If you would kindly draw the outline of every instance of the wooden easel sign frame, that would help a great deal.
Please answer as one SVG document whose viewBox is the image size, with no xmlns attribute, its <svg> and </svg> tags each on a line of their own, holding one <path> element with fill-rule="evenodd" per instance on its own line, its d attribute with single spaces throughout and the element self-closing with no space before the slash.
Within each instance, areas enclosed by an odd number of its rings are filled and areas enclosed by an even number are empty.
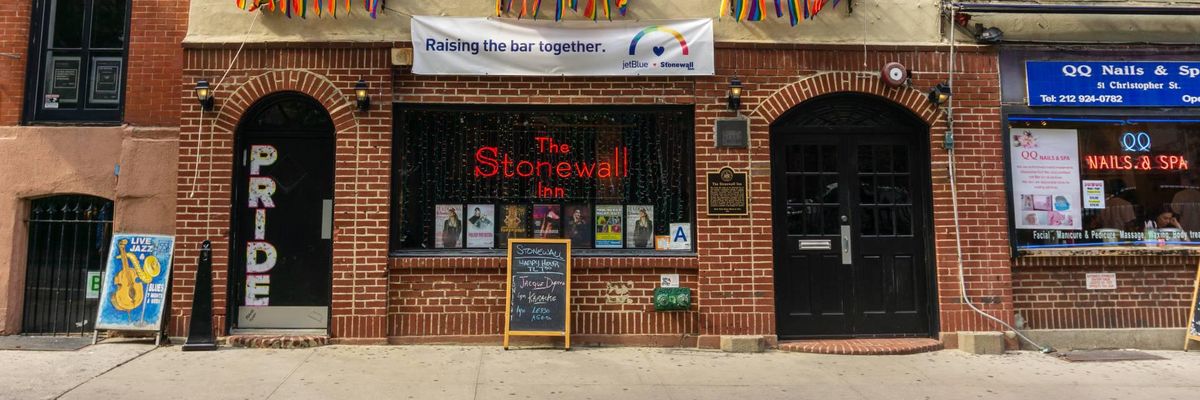
<svg viewBox="0 0 1200 400">
<path fill-rule="evenodd" d="M 508 349 L 511 336 L 547 336 L 564 338 L 564 350 L 570 350 L 570 327 L 571 243 L 569 239 L 509 239 L 507 250 L 505 324 L 503 348 Z"/>
<path fill-rule="evenodd" d="M 1197 265 L 1197 276 L 1194 282 L 1193 293 L 1190 305 L 1190 310 L 1188 319 L 1184 349 L 1185 352 L 1189 350 L 1191 342 L 1194 340 L 1200 341 L 1200 322 L 1196 321 L 1197 309 L 1200 305 L 1198 304 L 1200 292 L 1200 264 Z"/>
</svg>

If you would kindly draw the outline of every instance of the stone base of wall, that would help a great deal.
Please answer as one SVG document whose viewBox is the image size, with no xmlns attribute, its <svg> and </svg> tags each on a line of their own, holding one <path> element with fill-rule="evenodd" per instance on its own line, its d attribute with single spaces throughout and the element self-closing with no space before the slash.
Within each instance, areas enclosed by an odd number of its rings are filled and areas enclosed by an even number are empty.
<svg viewBox="0 0 1200 400">
<path fill-rule="evenodd" d="M 580 346 L 587 347 L 618 346 L 643 347 L 671 347 L 692 348 L 697 347 L 697 335 L 649 334 L 599 335 L 591 334 L 571 335 L 572 347 Z M 451 336 L 392 336 L 387 338 L 387 344 L 403 345 L 503 345 L 503 335 L 453 335 Z M 555 337 L 510 337 L 510 347 L 541 347 L 545 346 L 558 347 L 563 346 L 563 339 Z"/>
<path fill-rule="evenodd" d="M 1128 349 L 1151 350 L 1183 350 L 1186 328 L 1141 328 L 1139 329 L 1054 329 L 1021 331 L 1033 340 L 1043 346 L 1049 346 L 1059 351 L 1079 349 Z M 1038 350 L 1025 341 L 1021 346 L 1021 350 Z M 1200 349 L 1200 342 L 1193 344 L 1193 349 Z"/>
</svg>

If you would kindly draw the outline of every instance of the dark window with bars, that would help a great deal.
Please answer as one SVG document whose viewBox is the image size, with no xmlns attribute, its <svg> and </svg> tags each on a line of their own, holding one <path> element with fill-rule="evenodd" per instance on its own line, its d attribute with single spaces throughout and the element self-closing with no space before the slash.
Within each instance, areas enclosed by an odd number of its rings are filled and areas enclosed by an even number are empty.
<svg viewBox="0 0 1200 400">
<path fill-rule="evenodd" d="M 591 208 L 593 220 L 596 205 L 653 205 L 653 234 L 667 236 L 670 223 L 690 223 L 694 231 L 694 120 L 692 107 L 643 107 L 621 106 L 597 107 L 465 106 L 397 105 L 395 115 L 394 161 L 392 175 L 392 253 L 435 250 L 436 218 L 435 207 L 440 204 L 493 204 L 499 214 L 503 206 L 553 204 L 563 207 L 585 205 Z M 565 178 L 556 169 L 538 168 L 533 176 L 523 177 L 516 173 L 531 171 L 514 167 L 521 160 L 548 162 L 556 167 L 565 161 L 572 168 Z M 582 251 L 609 254 L 653 252 L 645 249 L 599 249 Z M 498 235 L 493 249 L 436 249 L 455 252 L 472 251 L 487 253 L 505 247 Z M 621 169 L 601 178 L 598 164 L 604 162 Z M 485 148 L 486 157 L 496 159 L 499 169 L 476 158 L 479 150 Z M 549 151 L 548 142 L 569 145 L 569 151 Z M 512 164 L 509 169 L 515 176 L 505 176 L 503 161 L 506 154 Z M 580 173 L 580 165 L 596 169 L 589 173 Z M 476 167 L 484 174 L 496 171 L 494 176 L 477 176 Z M 538 193 L 548 187 L 552 191 Z"/>
</svg>

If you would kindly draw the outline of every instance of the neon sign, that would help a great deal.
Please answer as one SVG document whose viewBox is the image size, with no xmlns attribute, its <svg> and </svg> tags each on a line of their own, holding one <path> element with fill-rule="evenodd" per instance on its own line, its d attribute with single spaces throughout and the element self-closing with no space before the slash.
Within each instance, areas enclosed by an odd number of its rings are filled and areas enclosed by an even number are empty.
<svg viewBox="0 0 1200 400">
<path fill-rule="evenodd" d="M 1129 152 L 1149 152 L 1151 145 L 1151 136 L 1145 132 L 1127 132 L 1122 135 L 1121 140 L 1122 151 Z"/>
<path fill-rule="evenodd" d="M 1109 170 L 1120 171 L 1124 170 L 1139 171 L 1151 171 L 1155 170 L 1170 171 L 1181 171 L 1189 169 L 1189 163 L 1183 155 L 1159 155 L 1155 156 L 1147 155 L 1132 155 L 1110 154 L 1108 155 L 1088 155 L 1084 157 L 1087 168 L 1093 170 Z"/>
<path fill-rule="evenodd" d="M 624 146 L 615 146 L 609 159 L 599 159 L 591 162 L 549 161 L 538 159 L 515 159 L 495 146 L 482 146 L 475 151 L 475 164 L 473 171 L 475 178 L 501 178 L 505 179 L 526 178 L 573 178 L 586 179 L 597 178 L 601 179 L 629 177 L 629 148 Z M 556 142 L 552 137 L 536 137 L 538 154 L 570 154 L 571 146 L 567 143 Z M 546 185 L 539 180 L 535 188 L 535 196 L 540 197 L 561 198 L 567 195 L 565 188 Z"/>
</svg>

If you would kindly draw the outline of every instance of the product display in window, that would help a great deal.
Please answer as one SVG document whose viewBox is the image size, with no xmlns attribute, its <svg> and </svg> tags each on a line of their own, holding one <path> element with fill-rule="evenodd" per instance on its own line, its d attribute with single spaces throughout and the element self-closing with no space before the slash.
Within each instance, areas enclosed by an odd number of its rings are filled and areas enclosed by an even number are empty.
<svg viewBox="0 0 1200 400">
<path fill-rule="evenodd" d="M 1017 247 L 1026 249 L 1126 245 L 1200 245 L 1200 178 L 1191 166 L 1200 156 L 1200 124 L 1194 122 L 1161 120 L 1150 122 L 1128 119 L 1124 120 L 1019 122 L 1009 125 L 1009 170 L 1012 187 L 1013 220 Z"/>
<path fill-rule="evenodd" d="M 436 205 L 436 242 L 435 247 L 440 248 L 458 248 L 462 247 L 461 241 L 464 230 L 464 225 L 460 215 L 462 212 L 462 205 Z"/>
<path fill-rule="evenodd" d="M 471 213 L 467 220 L 467 238 L 466 247 L 471 248 L 493 248 L 495 245 L 495 206 L 490 204 L 470 204 L 467 211 Z"/>
<path fill-rule="evenodd" d="M 654 253 L 654 236 L 669 234 L 669 222 L 693 223 L 695 210 L 694 118 L 690 107 L 533 107 L 511 106 L 488 109 L 464 106 L 397 105 L 392 188 L 392 252 L 461 248 L 500 250 L 513 238 L 568 238 L 580 248 L 602 254 L 609 249 L 620 249 L 619 254 Z M 488 205 L 494 207 L 492 238 L 487 238 L 487 228 L 473 223 L 476 212 L 485 217 Z M 458 203 L 456 226 L 449 210 L 438 208 L 448 203 Z M 455 228 L 463 235 L 458 242 L 449 238 Z"/>
</svg>

